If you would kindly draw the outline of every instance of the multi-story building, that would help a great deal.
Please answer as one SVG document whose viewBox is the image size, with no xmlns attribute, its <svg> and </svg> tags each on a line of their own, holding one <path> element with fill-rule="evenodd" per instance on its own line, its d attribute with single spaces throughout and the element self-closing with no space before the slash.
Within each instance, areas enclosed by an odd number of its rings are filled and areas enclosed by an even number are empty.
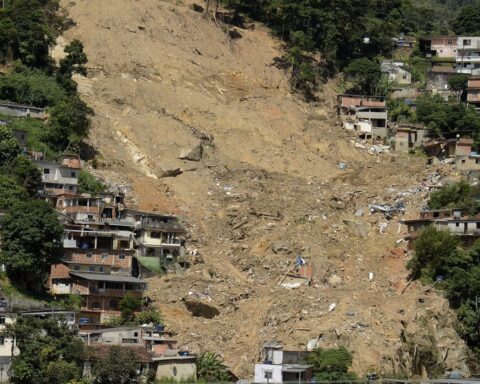
<svg viewBox="0 0 480 384">
<path fill-rule="evenodd" d="M 439 58 L 455 58 L 457 54 L 457 36 L 439 36 L 435 37 L 430 37 L 430 48 L 432 56 Z"/>
<path fill-rule="evenodd" d="M 119 300 L 128 293 L 142 299 L 146 286 L 146 282 L 139 278 L 139 268 L 134 255 L 134 232 L 124 229 L 111 228 L 108 224 L 101 223 L 93 224 L 65 224 L 64 237 L 64 254 L 62 263 L 52 267 L 49 280 L 50 291 L 55 295 L 79 294 L 82 298 L 81 321 L 85 323 L 103 323 L 114 317 L 120 316 L 120 311 L 118 307 Z"/>
<path fill-rule="evenodd" d="M 128 222 L 134 223 L 136 232 L 136 255 L 142 265 L 148 269 L 157 272 L 173 272 L 179 267 L 187 267 L 185 247 L 185 231 L 181 225 L 177 217 L 173 216 L 163 215 L 127 209 L 121 212 L 120 218 Z"/>
<path fill-rule="evenodd" d="M 105 222 L 114 220 L 118 217 L 119 208 L 123 207 L 123 196 L 121 195 L 107 192 L 95 195 L 87 194 L 81 194 L 73 195 L 65 193 L 58 195 L 56 203 L 56 210 L 71 218 L 76 222 Z"/>
<path fill-rule="evenodd" d="M 42 189 L 41 194 L 48 196 L 56 197 L 58 195 L 67 193 L 74 195 L 77 193 L 78 182 L 78 178 L 81 167 L 80 160 L 77 155 L 63 155 L 60 164 L 55 162 L 49 161 L 42 159 L 33 159 L 33 161 L 40 169 L 42 176 Z"/>
<path fill-rule="evenodd" d="M 468 81 L 468 85 L 467 102 L 468 104 L 473 106 L 478 110 L 480 110 L 480 76 L 472 76 Z"/>
<path fill-rule="evenodd" d="M 457 46 L 456 65 L 457 73 L 462 73 L 474 75 L 480 75 L 480 37 L 470 36 L 461 36 L 458 37 Z"/>
</svg>

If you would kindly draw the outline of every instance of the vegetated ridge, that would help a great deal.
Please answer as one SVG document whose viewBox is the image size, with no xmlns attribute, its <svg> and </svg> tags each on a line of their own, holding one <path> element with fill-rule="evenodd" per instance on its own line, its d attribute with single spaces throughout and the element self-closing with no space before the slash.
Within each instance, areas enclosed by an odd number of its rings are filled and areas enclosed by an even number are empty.
<svg viewBox="0 0 480 384">
<path fill-rule="evenodd" d="M 455 331 L 455 319 L 445 299 L 415 282 L 407 286 L 406 258 L 396 242 L 401 236 L 396 218 L 388 221 L 381 215 L 368 213 L 368 203 L 391 203 L 402 192 L 409 212 L 413 212 L 423 205 L 426 193 L 410 189 L 426 182 L 437 169 L 424 167 L 421 157 L 371 156 L 354 148 L 335 121 L 335 81 L 326 84 L 319 95 L 319 103 L 306 104 L 291 93 L 287 74 L 273 63 L 283 55 L 282 46 L 261 23 L 250 29 L 237 29 L 242 38 L 232 39 L 225 30 L 191 9 L 191 2 L 173 3 L 154 0 L 130 1 L 61 1 L 76 25 L 60 39 L 58 48 L 75 38 L 82 40 L 89 59 L 87 78 L 76 76 L 80 93 L 95 112 L 89 141 L 97 151 L 97 175 L 110 182 L 129 186 L 129 197 L 139 208 L 181 214 L 189 224 L 189 248 L 198 250 L 197 263 L 183 275 L 170 275 L 149 279 L 149 295 L 161 309 L 168 327 L 177 332 L 182 347 L 196 353 L 205 350 L 217 352 L 239 377 L 250 377 L 263 341 L 278 340 L 288 348 L 304 348 L 309 339 L 318 338 L 320 347 L 344 346 L 353 352 L 353 369 L 359 373 L 370 371 L 401 374 L 435 373 L 448 368 L 468 372 L 469 352 Z M 293 266 L 296 255 L 303 255 L 314 267 L 314 285 L 293 290 L 284 289 L 280 283 Z M 218 317 L 193 316 L 184 304 L 191 297 L 219 309 Z M 197 162 L 178 159 L 181 151 L 202 143 L 203 157 Z M 378 228 L 385 222 L 389 223 L 382 235 Z M 346 163 L 346 170 L 339 169 L 339 162 Z M 361 209 L 364 216 L 355 215 Z"/>
</svg>

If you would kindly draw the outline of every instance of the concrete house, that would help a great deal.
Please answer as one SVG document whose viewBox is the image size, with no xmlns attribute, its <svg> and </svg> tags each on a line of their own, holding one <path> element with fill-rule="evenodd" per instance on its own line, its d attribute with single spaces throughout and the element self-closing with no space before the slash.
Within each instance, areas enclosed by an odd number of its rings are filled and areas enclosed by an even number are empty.
<svg viewBox="0 0 480 384">
<path fill-rule="evenodd" d="M 40 108 L 33 106 L 19 104 L 6 101 L 0 101 L 0 115 L 15 117 L 29 117 L 44 120 L 47 118 L 46 111 L 44 108 Z"/>
<path fill-rule="evenodd" d="M 420 148 L 424 142 L 430 131 L 425 127 L 415 125 L 411 124 L 399 124 L 395 129 L 394 139 L 394 143 L 395 151 L 400 152 L 407 152 L 415 148 Z"/>
<path fill-rule="evenodd" d="M 181 268 L 187 268 L 187 263 L 185 245 L 185 236 L 186 232 L 181 225 L 177 217 L 173 216 L 149 213 L 127 209 L 120 213 L 120 219 L 129 222 L 135 223 L 136 235 L 136 255 L 141 264 L 147 269 L 156 273 L 161 272 L 174 272 Z"/>
<path fill-rule="evenodd" d="M 47 196 L 55 196 L 66 193 L 72 194 L 76 194 L 78 185 L 78 178 L 81 167 L 79 156 L 73 155 L 64 155 L 61 160 L 60 164 L 55 162 L 40 159 L 32 160 L 40 169 L 42 176 L 42 182 L 43 186 L 42 193 Z"/>
<path fill-rule="evenodd" d="M 473 106 L 478 110 L 480 110 L 480 76 L 472 76 L 468 81 L 467 98 L 467 102 L 468 104 Z"/>
<path fill-rule="evenodd" d="M 387 75 L 389 80 L 401 85 L 408 85 L 412 83 L 412 74 L 403 68 L 403 62 L 385 61 L 381 62 L 381 72 L 386 75 Z"/>
<path fill-rule="evenodd" d="M 363 136 L 367 138 L 388 138 L 388 124 L 387 126 L 388 116 L 387 109 L 384 97 L 374 97 L 358 95 L 338 95 L 337 113 L 344 122 L 344 127 L 355 131 L 359 136 Z"/>
<path fill-rule="evenodd" d="M 459 36 L 457 44 L 458 48 L 456 59 L 456 65 L 457 73 L 462 73 L 474 75 L 480 75 L 480 37 L 471 36 L 469 37 L 463 36 Z"/>
<path fill-rule="evenodd" d="M 57 295 L 79 294 L 84 298 L 80 316 L 84 324 L 101 324 L 114 317 L 120 316 L 118 305 L 119 300 L 128 292 L 141 299 L 147 283 L 139 277 L 139 268 L 135 258 L 135 233 L 126 228 L 111 226 L 106 223 L 77 224 L 72 222 L 64 224 L 64 252 L 62 263 L 52 266 L 49 278 L 49 287 L 52 294 Z"/>
<path fill-rule="evenodd" d="M 196 356 L 185 353 L 179 352 L 177 348 L 177 340 L 171 338 L 165 335 L 163 327 L 129 327 L 111 328 L 87 331 L 81 331 L 80 336 L 89 347 L 94 349 L 104 345 L 120 345 L 134 348 L 140 350 L 143 355 L 143 364 L 149 363 L 147 368 L 155 372 L 156 379 L 170 379 L 176 381 L 196 380 Z"/>
<path fill-rule="evenodd" d="M 267 343 L 263 345 L 261 356 L 262 362 L 255 364 L 254 379 L 254 383 L 281 384 L 290 382 L 301 383 L 309 383 L 313 376 L 313 366 L 303 363 L 310 352 L 302 351 L 284 351 L 282 346 L 276 343 Z"/>
<path fill-rule="evenodd" d="M 457 37 L 453 36 L 440 36 L 436 37 L 430 37 L 430 48 L 432 56 L 435 56 L 439 58 L 455 58 L 457 55 Z"/>
</svg>

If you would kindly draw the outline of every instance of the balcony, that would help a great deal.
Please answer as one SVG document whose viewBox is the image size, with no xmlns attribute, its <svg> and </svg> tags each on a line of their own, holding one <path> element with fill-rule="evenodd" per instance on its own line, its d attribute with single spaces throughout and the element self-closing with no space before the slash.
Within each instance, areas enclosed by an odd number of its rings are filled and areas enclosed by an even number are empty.
<svg viewBox="0 0 480 384">
<path fill-rule="evenodd" d="M 78 178 L 74 177 L 63 177 L 56 174 L 43 174 L 42 177 L 42 181 L 48 183 L 70 184 L 77 185 L 78 183 Z"/>
<path fill-rule="evenodd" d="M 459 63 L 480 63 L 480 56 L 478 55 L 472 55 L 468 56 L 459 56 L 456 58 L 456 62 Z"/>
</svg>

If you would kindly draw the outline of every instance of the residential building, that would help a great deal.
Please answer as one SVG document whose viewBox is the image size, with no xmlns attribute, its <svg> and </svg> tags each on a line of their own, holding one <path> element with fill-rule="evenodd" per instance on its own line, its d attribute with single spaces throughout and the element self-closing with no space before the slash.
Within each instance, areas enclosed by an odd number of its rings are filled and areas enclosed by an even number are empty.
<svg viewBox="0 0 480 384">
<path fill-rule="evenodd" d="M 42 159 L 34 159 L 33 162 L 39 167 L 42 174 L 42 188 L 41 193 L 47 196 L 55 197 L 58 195 L 68 193 L 74 195 L 76 194 L 78 185 L 78 178 L 81 167 L 79 156 L 73 155 L 63 155 L 60 164 L 55 162 L 49 161 Z"/>
<path fill-rule="evenodd" d="M 196 356 L 186 353 L 177 351 L 177 340 L 165 335 L 162 325 L 154 327 L 127 327 L 113 328 L 85 331 L 80 332 L 80 336 L 89 347 L 95 349 L 107 345 L 120 345 L 134 348 L 142 353 L 144 358 L 144 364 L 148 361 L 149 369 L 154 371 L 157 379 L 169 379 L 177 381 L 183 381 L 192 380 L 193 383 L 196 378 Z"/>
<path fill-rule="evenodd" d="M 0 115 L 15 117 L 29 117 L 44 120 L 48 117 L 44 108 L 40 108 L 33 106 L 25 105 L 4 101 L 0 101 Z"/>
<path fill-rule="evenodd" d="M 384 97 L 353 95 L 338 95 L 337 113 L 342 118 L 345 128 L 356 131 L 358 135 L 367 138 L 379 138 L 383 139 L 389 137 L 388 124 L 387 126 L 388 116 L 387 109 Z"/>
<path fill-rule="evenodd" d="M 415 37 L 411 36 L 400 35 L 399 37 L 395 38 L 392 39 L 394 43 L 395 48 L 406 48 L 413 49 L 414 45 L 415 45 L 416 39 Z"/>
<path fill-rule="evenodd" d="M 263 345 L 261 356 L 262 362 L 255 364 L 254 379 L 254 383 L 280 384 L 290 382 L 301 383 L 309 383 L 313 376 L 313 366 L 305 364 L 304 362 L 309 353 L 305 351 L 284 351 L 282 346 L 277 343 L 267 343 Z"/>
<path fill-rule="evenodd" d="M 480 76 L 472 76 L 468 81 L 467 98 L 467 102 L 468 104 L 473 106 L 478 110 L 480 110 Z"/>
<path fill-rule="evenodd" d="M 474 75 L 480 75 L 480 37 L 470 36 L 460 36 L 457 43 L 458 49 L 456 60 L 456 67 L 458 73 L 462 73 Z"/>
<path fill-rule="evenodd" d="M 448 82 L 450 77 L 454 76 L 456 73 L 455 69 L 453 65 L 436 65 L 428 72 L 427 77 L 427 91 L 433 94 L 438 94 L 446 100 L 453 95 L 452 91 L 450 90 Z"/>
<path fill-rule="evenodd" d="M 381 64 L 381 72 L 386 75 L 387 75 L 389 80 L 398 84 L 403 85 L 408 85 L 412 83 L 412 76 L 410 72 L 403 68 L 404 64 L 403 62 L 396 62 L 389 60 L 391 61 L 383 61 Z"/>
<path fill-rule="evenodd" d="M 420 212 L 420 218 L 402 220 L 401 223 L 407 226 L 408 235 L 405 237 L 408 239 L 415 239 L 419 231 L 425 227 L 430 225 L 434 226 L 437 230 L 447 230 L 452 234 L 460 237 L 461 241 L 465 244 L 471 244 L 480 237 L 480 215 L 471 216 L 470 217 L 465 209 L 449 209 L 425 211 Z"/>
<path fill-rule="evenodd" d="M 112 345 L 102 344 L 88 346 L 83 371 L 83 376 L 90 379 L 92 376 L 92 368 L 95 362 L 106 359 L 105 358 L 109 355 Z M 146 378 L 150 371 L 152 362 L 152 357 L 145 348 L 139 345 L 124 345 L 124 347 L 130 349 L 130 350 L 135 358 L 135 362 L 138 366 L 138 373 L 145 378 Z"/>
<path fill-rule="evenodd" d="M 440 58 L 455 58 L 457 55 L 457 37 L 453 36 L 439 36 L 437 37 L 432 37 L 428 40 L 430 40 L 430 51 L 431 55 Z"/>
<path fill-rule="evenodd" d="M 394 141 L 394 145 L 395 151 L 400 152 L 409 152 L 411 149 L 420 148 L 424 142 L 430 131 L 425 127 L 412 124 L 400 124 L 395 128 Z"/>
<path fill-rule="evenodd" d="M 126 209 L 120 213 L 119 220 L 135 223 L 136 233 L 136 244 L 137 248 L 136 255 L 143 267 L 155 273 L 164 272 L 176 272 L 180 268 L 186 268 L 188 265 L 185 248 L 185 231 L 181 225 L 177 217 L 173 216 L 150 213 Z"/>
<path fill-rule="evenodd" d="M 110 193 L 100 193 L 96 195 L 86 194 L 82 194 L 72 195 L 68 193 L 63 193 L 58 195 L 56 203 L 56 210 L 67 216 L 72 218 L 75 222 L 88 223 L 103 222 L 112 221 L 116 219 L 119 213 L 119 209 L 123 206 L 123 196 L 118 194 Z M 125 225 L 129 227 L 133 227 L 133 225 Z M 120 221 L 117 225 L 121 225 Z"/>
<path fill-rule="evenodd" d="M 121 316 L 118 306 L 119 299 L 129 293 L 141 299 L 147 283 L 139 277 L 139 267 L 134 255 L 135 233 L 124 228 L 117 228 L 106 223 L 76 224 L 71 222 L 64 224 L 64 252 L 62 263 L 52 266 L 49 281 L 51 294 L 58 295 L 79 294 L 83 299 L 80 317 L 84 324 L 103 324 L 113 317 Z"/>
</svg>

